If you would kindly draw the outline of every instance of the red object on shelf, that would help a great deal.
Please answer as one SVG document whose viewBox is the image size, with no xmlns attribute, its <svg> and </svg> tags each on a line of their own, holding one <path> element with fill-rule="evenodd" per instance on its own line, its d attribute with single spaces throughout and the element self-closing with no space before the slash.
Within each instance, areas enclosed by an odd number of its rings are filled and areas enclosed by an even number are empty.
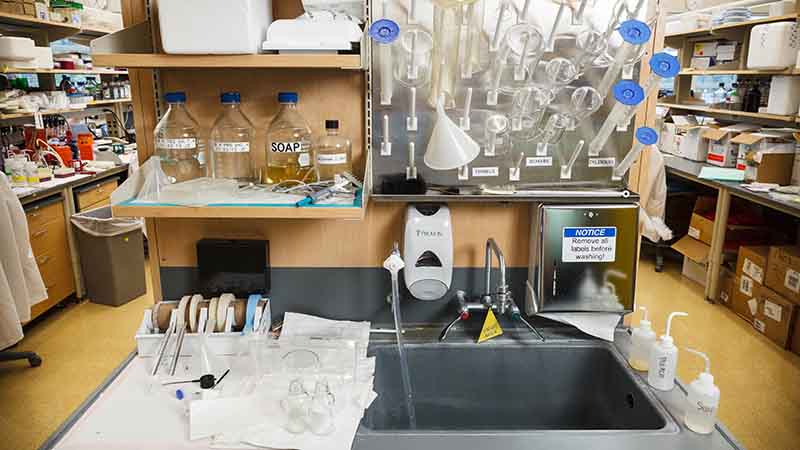
<svg viewBox="0 0 800 450">
<path fill-rule="evenodd" d="M 77 146 L 79 150 L 80 159 L 84 161 L 94 160 L 93 151 L 93 136 L 88 133 L 82 133 L 77 135 Z"/>
<path fill-rule="evenodd" d="M 65 167 L 72 167 L 72 152 L 71 148 L 67 145 L 57 145 L 53 147 L 61 158 L 63 162 Z"/>
</svg>

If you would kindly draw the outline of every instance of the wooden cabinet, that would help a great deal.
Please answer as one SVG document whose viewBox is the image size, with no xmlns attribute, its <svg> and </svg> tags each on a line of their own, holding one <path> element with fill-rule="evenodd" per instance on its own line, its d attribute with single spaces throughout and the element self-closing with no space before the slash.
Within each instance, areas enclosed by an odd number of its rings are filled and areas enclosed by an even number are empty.
<svg viewBox="0 0 800 450">
<path fill-rule="evenodd" d="M 118 178 L 113 178 L 82 188 L 76 189 L 76 207 L 77 211 L 85 211 L 110 204 L 110 199 L 111 193 L 118 187 Z"/>
<path fill-rule="evenodd" d="M 75 292 L 75 282 L 67 234 L 67 224 L 61 195 L 25 207 L 32 250 L 48 293 L 47 299 L 32 306 L 31 311 L 31 318 L 33 319 Z"/>
</svg>

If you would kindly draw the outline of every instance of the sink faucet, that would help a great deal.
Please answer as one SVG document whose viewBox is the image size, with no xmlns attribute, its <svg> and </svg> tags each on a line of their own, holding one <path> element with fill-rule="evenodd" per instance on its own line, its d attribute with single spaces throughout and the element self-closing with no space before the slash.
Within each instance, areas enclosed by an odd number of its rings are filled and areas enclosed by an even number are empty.
<svg viewBox="0 0 800 450">
<path fill-rule="evenodd" d="M 480 298 L 481 302 L 468 302 L 466 293 L 460 290 L 456 291 L 455 299 L 457 304 L 458 314 L 444 329 L 440 335 L 440 341 L 445 340 L 450 330 L 460 321 L 468 320 L 472 311 L 486 311 L 491 310 L 499 314 L 508 316 L 513 320 L 521 322 L 537 336 L 543 342 L 543 337 L 522 315 L 519 308 L 514 301 L 506 280 L 506 267 L 504 255 L 493 238 L 489 238 L 486 243 L 485 252 L 485 291 Z M 500 273 L 498 285 L 496 291 L 492 289 L 491 274 L 492 268 L 493 252 L 497 259 Z"/>
</svg>

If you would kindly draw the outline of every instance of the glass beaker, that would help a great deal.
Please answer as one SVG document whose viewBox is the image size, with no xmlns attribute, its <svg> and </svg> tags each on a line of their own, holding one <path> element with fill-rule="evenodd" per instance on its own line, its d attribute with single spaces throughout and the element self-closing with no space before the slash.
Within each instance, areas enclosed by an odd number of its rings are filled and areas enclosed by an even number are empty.
<svg viewBox="0 0 800 450">
<path fill-rule="evenodd" d="M 392 47 L 394 58 L 394 78 L 401 84 L 407 87 L 418 87 L 428 83 L 431 75 L 431 53 L 433 49 L 433 37 L 421 27 L 411 26 L 402 31 L 398 39 Z"/>
</svg>

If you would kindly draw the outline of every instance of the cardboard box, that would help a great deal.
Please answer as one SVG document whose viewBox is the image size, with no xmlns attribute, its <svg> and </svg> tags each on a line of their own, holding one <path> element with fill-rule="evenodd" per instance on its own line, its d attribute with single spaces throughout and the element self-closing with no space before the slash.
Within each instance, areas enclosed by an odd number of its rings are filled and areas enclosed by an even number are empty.
<svg viewBox="0 0 800 450">
<path fill-rule="evenodd" d="M 758 308 L 753 320 L 753 327 L 782 348 L 788 348 L 790 345 L 790 339 L 795 320 L 796 310 L 795 304 L 766 287 L 760 287 L 758 297 Z"/>
<path fill-rule="evenodd" d="M 688 233 L 689 236 L 706 244 L 710 245 L 713 233 L 714 223 L 713 217 L 715 216 L 716 208 L 716 198 L 708 196 L 699 196 L 696 200 L 690 222 Z"/>
<path fill-rule="evenodd" d="M 767 267 L 766 286 L 796 304 L 800 304 L 800 247 L 794 246 L 772 246 L 770 250 Z"/>
<path fill-rule="evenodd" d="M 790 350 L 794 353 L 800 355 L 800 326 L 797 322 L 797 319 L 795 319 L 795 324 L 793 330 L 792 337 L 790 343 Z"/>
<path fill-rule="evenodd" d="M 720 272 L 720 284 L 719 303 L 731 309 L 732 298 L 735 287 L 735 274 L 724 268 L 722 268 Z"/>
<path fill-rule="evenodd" d="M 676 138 L 677 134 L 677 126 L 673 123 L 663 123 L 659 139 L 659 148 L 662 152 L 672 154 L 678 154 L 678 142 Z"/>
<path fill-rule="evenodd" d="M 706 129 L 701 136 L 709 141 L 706 161 L 710 164 L 722 167 L 735 167 L 738 154 L 738 145 L 730 141 L 739 134 L 744 132 L 758 130 L 760 126 L 752 124 L 741 123 L 732 125 L 727 127 L 715 129 Z"/>
<path fill-rule="evenodd" d="M 707 158 L 708 148 L 708 140 L 703 137 L 704 132 L 713 128 L 698 125 L 690 128 L 684 128 L 679 147 L 679 156 L 694 161 L 705 162 Z"/>
<path fill-rule="evenodd" d="M 750 278 L 756 283 L 763 286 L 765 283 L 765 277 L 767 269 L 770 246 L 743 246 L 739 248 L 736 271 L 736 275 L 744 275 Z"/>
<path fill-rule="evenodd" d="M 22 3 L 18 3 L 0 2 L 0 12 L 20 15 L 24 15 L 24 9 Z"/>
<path fill-rule="evenodd" d="M 689 236 L 685 236 L 673 245 L 672 248 L 684 256 L 684 261 L 682 267 L 682 274 L 686 277 L 704 286 L 706 285 L 706 277 L 710 250 L 710 246 Z"/>
<path fill-rule="evenodd" d="M 704 287 L 706 286 L 707 263 L 701 263 L 694 261 L 687 256 L 684 256 L 682 267 L 682 275 L 687 278 L 699 284 Z"/>
<path fill-rule="evenodd" d="M 730 307 L 735 313 L 746 321 L 752 324 L 758 310 L 759 305 L 758 300 L 758 291 L 762 288 L 752 282 L 752 280 L 745 276 L 736 276 L 734 279 L 734 287 L 731 299 Z"/>
<path fill-rule="evenodd" d="M 731 143 L 739 145 L 736 167 L 741 170 L 745 170 L 745 180 L 749 182 L 774 183 L 781 185 L 787 185 L 791 183 L 796 143 L 791 133 L 776 131 L 764 131 L 757 133 L 742 133 L 731 139 Z"/>
</svg>

